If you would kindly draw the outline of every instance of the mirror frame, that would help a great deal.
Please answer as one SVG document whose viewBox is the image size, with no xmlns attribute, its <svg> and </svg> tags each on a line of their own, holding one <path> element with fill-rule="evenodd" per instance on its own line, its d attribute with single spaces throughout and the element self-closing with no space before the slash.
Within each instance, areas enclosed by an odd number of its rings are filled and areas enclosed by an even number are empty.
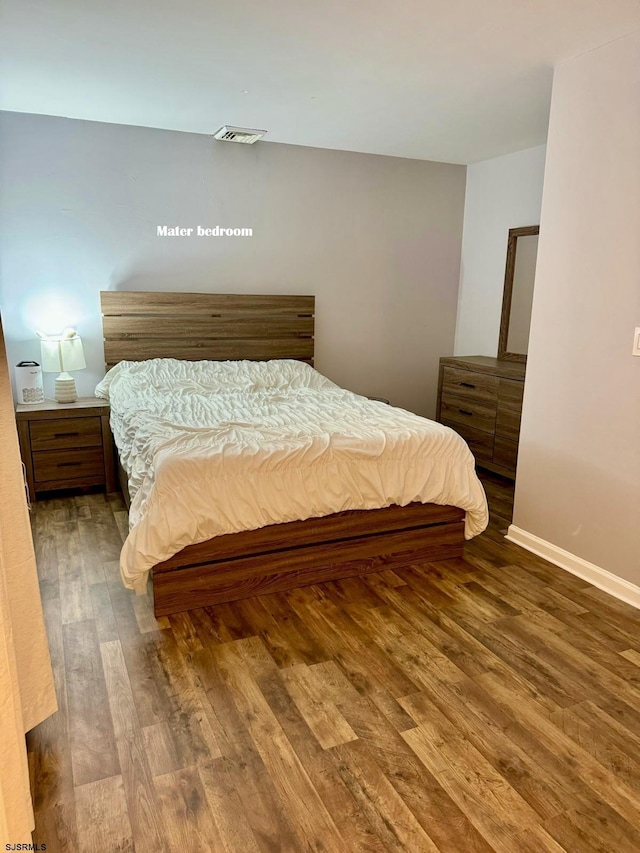
<svg viewBox="0 0 640 853">
<path fill-rule="evenodd" d="M 509 229 L 508 237 L 503 297 L 501 316 L 497 358 L 503 360 L 526 363 L 527 353 L 512 353 L 507 350 L 510 317 L 517 245 L 518 238 L 524 236 L 533 236 L 539 234 L 539 225 Z"/>
</svg>

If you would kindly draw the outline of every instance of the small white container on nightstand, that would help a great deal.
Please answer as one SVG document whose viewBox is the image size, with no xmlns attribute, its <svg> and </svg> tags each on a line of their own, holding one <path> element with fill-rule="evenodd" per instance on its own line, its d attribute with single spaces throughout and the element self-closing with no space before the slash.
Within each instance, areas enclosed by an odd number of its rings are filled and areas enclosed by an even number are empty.
<svg viewBox="0 0 640 853">
<path fill-rule="evenodd" d="M 34 404 L 43 402 L 44 398 L 42 372 L 41 366 L 35 361 L 22 361 L 15 367 L 16 389 L 19 404 Z"/>
</svg>

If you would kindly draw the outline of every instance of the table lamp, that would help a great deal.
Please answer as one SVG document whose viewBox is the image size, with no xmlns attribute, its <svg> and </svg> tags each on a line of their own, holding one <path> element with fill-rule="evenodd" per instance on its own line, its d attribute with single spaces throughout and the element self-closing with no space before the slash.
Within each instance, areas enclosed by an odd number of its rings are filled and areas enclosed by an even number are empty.
<svg viewBox="0 0 640 853">
<path fill-rule="evenodd" d="M 81 338 L 77 334 L 74 329 L 67 329 L 59 336 L 47 336 L 40 332 L 36 333 L 41 340 L 42 368 L 44 372 L 52 372 L 59 373 L 55 380 L 55 400 L 59 403 L 69 403 L 77 401 L 77 392 L 74 378 L 70 375 L 70 371 L 84 369 L 86 365 Z"/>
</svg>

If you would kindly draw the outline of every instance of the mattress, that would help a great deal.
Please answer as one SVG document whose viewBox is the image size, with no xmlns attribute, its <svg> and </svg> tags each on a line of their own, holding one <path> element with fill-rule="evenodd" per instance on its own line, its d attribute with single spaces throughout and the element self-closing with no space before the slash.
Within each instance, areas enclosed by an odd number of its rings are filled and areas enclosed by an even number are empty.
<svg viewBox="0 0 640 853">
<path fill-rule="evenodd" d="M 149 569 L 187 546 L 224 534 L 349 510 L 368 509 L 419 502 L 458 506 L 466 511 L 465 538 L 481 533 L 489 522 L 485 493 L 476 475 L 474 458 L 464 440 L 450 428 L 381 402 L 372 401 L 340 387 L 304 363 L 291 360 L 220 362 L 186 362 L 168 358 L 137 362 L 122 362 L 111 369 L 96 388 L 96 395 L 110 402 L 112 432 L 128 479 L 131 499 L 130 530 L 121 553 L 121 574 L 126 587 L 145 593 Z"/>
</svg>

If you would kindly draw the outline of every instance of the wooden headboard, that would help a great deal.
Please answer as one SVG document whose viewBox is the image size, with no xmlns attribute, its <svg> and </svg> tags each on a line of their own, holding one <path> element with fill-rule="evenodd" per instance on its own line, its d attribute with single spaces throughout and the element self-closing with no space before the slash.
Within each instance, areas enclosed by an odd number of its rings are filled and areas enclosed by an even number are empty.
<svg viewBox="0 0 640 853">
<path fill-rule="evenodd" d="M 101 295 L 106 369 L 123 360 L 138 361 L 159 357 L 193 360 L 266 360 L 276 358 L 290 358 L 313 363 L 314 351 L 314 296 L 278 295 L 247 295 L 195 293 L 104 291 Z"/>
</svg>

